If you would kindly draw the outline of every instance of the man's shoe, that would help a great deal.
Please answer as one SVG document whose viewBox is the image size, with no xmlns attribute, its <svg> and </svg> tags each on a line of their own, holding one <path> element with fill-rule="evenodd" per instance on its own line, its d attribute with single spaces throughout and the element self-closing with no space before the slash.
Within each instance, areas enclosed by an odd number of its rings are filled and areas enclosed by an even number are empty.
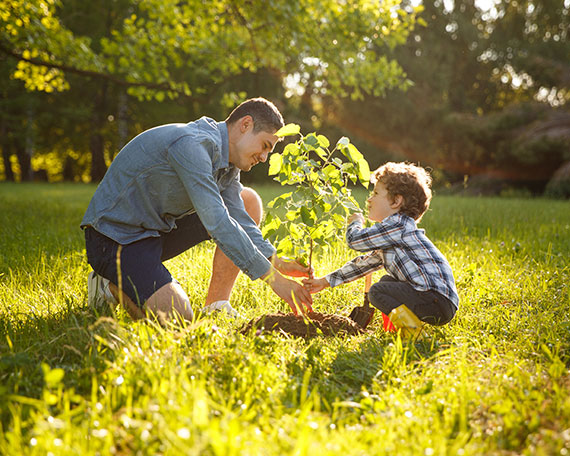
<svg viewBox="0 0 570 456">
<path fill-rule="evenodd" d="M 115 305 L 117 302 L 109 289 L 109 280 L 97 274 L 93 271 L 91 271 L 88 276 L 88 303 L 90 307 L 98 311 L 102 311 L 107 303 Z"/>
<path fill-rule="evenodd" d="M 202 313 L 207 314 L 214 312 L 222 312 L 226 313 L 229 317 L 237 318 L 242 316 L 230 305 L 229 301 L 225 300 L 220 300 L 207 305 L 202 309 Z"/>
</svg>

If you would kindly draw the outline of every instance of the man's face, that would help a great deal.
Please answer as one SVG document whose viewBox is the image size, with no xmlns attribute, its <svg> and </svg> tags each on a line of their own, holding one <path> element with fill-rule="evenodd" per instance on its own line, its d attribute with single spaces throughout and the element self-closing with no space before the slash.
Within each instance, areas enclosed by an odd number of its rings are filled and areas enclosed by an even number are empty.
<svg viewBox="0 0 570 456">
<path fill-rule="evenodd" d="M 240 124 L 239 136 L 234 143 L 234 147 L 230 154 L 230 162 L 243 171 L 249 171 L 255 165 L 260 162 L 265 162 L 270 154 L 279 138 L 272 133 L 264 131 L 260 131 L 256 133 L 253 132 L 253 122 L 249 116 L 239 121 L 244 123 Z"/>
</svg>

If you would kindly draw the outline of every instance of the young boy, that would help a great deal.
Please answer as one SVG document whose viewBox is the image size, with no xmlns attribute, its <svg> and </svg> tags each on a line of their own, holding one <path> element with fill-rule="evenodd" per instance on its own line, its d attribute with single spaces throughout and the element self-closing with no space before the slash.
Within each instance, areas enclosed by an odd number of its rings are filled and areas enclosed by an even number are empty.
<svg viewBox="0 0 570 456">
<path fill-rule="evenodd" d="M 370 303 L 387 315 L 394 309 L 404 304 L 422 321 L 434 325 L 445 325 L 455 316 L 459 301 L 452 271 L 448 262 L 442 254 L 416 225 L 429 207 L 431 196 L 431 178 L 425 169 L 411 164 L 390 162 L 373 171 L 372 180 L 376 187 L 367 201 L 370 220 L 377 222 L 369 228 L 363 228 L 364 218 L 359 212 L 349 216 L 346 236 L 348 244 L 352 249 L 368 253 L 349 262 L 339 269 L 321 278 L 303 280 L 305 286 L 312 294 L 328 287 L 333 287 L 355 280 L 383 267 L 387 273 L 371 287 L 368 296 Z"/>
</svg>

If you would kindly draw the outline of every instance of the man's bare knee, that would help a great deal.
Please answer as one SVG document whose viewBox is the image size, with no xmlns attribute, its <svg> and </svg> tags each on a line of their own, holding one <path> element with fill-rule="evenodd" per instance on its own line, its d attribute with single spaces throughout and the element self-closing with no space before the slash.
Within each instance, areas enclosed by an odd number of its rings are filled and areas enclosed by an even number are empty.
<svg viewBox="0 0 570 456">
<path fill-rule="evenodd" d="M 109 288 L 112 294 L 116 298 L 117 303 L 122 301 L 123 307 L 129 315 L 133 320 L 137 320 L 141 319 L 145 317 L 143 310 L 134 303 L 126 293 L 122 292 L 122 296 L 120 298 L 119 290 L 117 286 L 113 283 L 109 283 Z"/>
<path fill-rule="evenodd" d="M 244 187 L 241 193 L 241 196 L 244 202 L 244 205 L 246 210 L 250 216 L 255 222 L 258 226 L 260 224 L 263 214 L 263 203 L 258 193 L 253 189 L 249 187 Z"/>
<path fill-rule="evenodd" d="M 181 287 L 177 282 L 171 282 L 164 285 L 158 290 L 145 302 L 144 307 L 145 311 L 162 322 L 167 321 L 175 321 L 181 318 L 188 321 L 193 320 L 193 312 L 188 297 Z"/>
</svg>

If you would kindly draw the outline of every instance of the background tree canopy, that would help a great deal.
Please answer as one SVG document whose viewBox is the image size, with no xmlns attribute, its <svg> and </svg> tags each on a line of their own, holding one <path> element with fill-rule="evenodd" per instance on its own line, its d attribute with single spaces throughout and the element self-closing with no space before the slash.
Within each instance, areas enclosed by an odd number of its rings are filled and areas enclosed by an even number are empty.
<svg viewBox="0 0 570 456">
<path fill-rule="evenodd" d="M 570 48 L 568 40 L 570 2 L 548 1 L 424 2 L 425 7 L 418 20 L 424 19 L 428 26 L 416 28 L 405 45 L 394 49 L 389 55 L 400 63 L 414 84 L 406 93 L 389 91 L 385 99 L 371 95 L 364 104 L 329 98 L 325 110 L 326 117 L 337 125 L 350 126 L 373 146 L 387 153 L 377 158 L 413 159 L 445 171 L 449 179 L 461 180 L 462 175 L 479 176 L 481 185 L 493 186 L 499 178 L 540 191 L 554 171 L 570 158 L 570 114 L 568 110 L 570 75 Z M 486 10 L 479 9 L 478 4 L 494 5 Z"/>
<path fill-rule="evenodd" d="M 31 179 L 33 175 L 54 180 L 99 180 L 122 145 L 143 129 L 167 122 L 187 122 L 203 115 L 223 119 L 232 107 L 247 97 L 264 96 L 276 102 L 288 121 L 300 123 L 304 132 L 319 129 L 331 137 L 348 135 L 374 166 L 388 159 L 409 159 L 431 166 L 442 180 L 463 180 L 463 176 L 478 174 L 520 182 L 540 190 L 559 166 L 570 157 L 570 116 L 568 110 L 570 72 L 568 30 L 570 1 L 468 1 L 276 0 L 261 2 L 246 0 L 102 0 L 94 3 L 75 0 L 6 0 L 0 4 L 0 131 L 4 179 Z M 266 175 L 266 169 L 256 169 L 248 178 Z"/>
</svg>

